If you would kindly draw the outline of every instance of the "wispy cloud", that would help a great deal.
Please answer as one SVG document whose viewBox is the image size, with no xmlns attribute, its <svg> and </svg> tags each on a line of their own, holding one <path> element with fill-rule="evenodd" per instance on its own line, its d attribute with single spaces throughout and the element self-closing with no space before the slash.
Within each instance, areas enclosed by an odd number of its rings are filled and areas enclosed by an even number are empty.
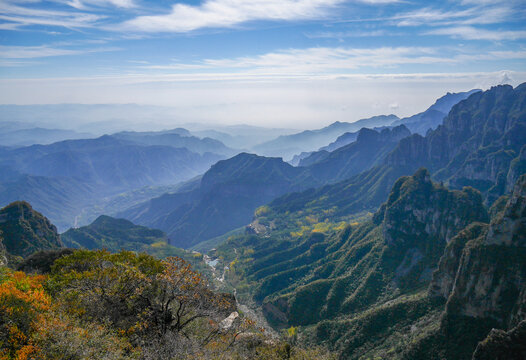
<svg viewBox="0 0 526 360">
<path fill-rule="evenodd" d="M 509 40 L 526 39 L 526 30 L 510 31 L 505 31 L 489 30 L 467 26 L 459 26 L 457 27 L 447 27 L 433 30 L 423 33 L 427 35 L 446 35 L 455 38 L 460 38 L 470 40 L 491 40 L 496 41 Z"/>
<path fill-rule="evenodd" d="M 91 27 L 99 20 L 103 19 L 105 16 L 86 12 L 72 11 L 50 10 L 24 6 L 19 6 L 16 2 L 0 0 L 0 20 L 8 21 L 4 24 L 4 29 L 8 29 L 12 30 L 17 29 L 23 26 L 33 25 L 56 26 L 71 28 L 80 28 Z"/>
<path fill-rule="evenodd" d="M 240 0 L 207 0 L 199 6 L 192 6 L 180 3 L 174 4 L 169 14 L 141 16 L 125 22 L 118 27 L 122 30 L 129 30 L 145 32 L 187 32 L 201 28 L 218 27 L 231 27 L 248 21 L 261 20 L 294 20 L 317 19 L 323 18 L 329 15 L 329 10 L 345 2 L 345 0 L 254 0 L 250 1 Z"/>
<path fill-rule="evenodd" d="M 46 45 L 38 46 L 4 46 L 0 45 L 0 59 L 28 59 L 49 57 L 71 55 L 77 55 L 91 53 L 113 51 L 120 50 L 117 48 L 112 47 L 104 48 L 97 48 L 71 49 L 51 47 Z M 25 64 L 24 62 L 11 62 L 19 64 L 18 66 Z"/>
<path fill-rule="evenodd" d="M 137 6 L 133 0 L 67 0 L 63 2 L 68 5 L 77 9 L 88 9 L 93 6 L 99 6 L 97 7 L 108 6 L 113 6 L 121 8 L 132 8 Z"/>
<path fill-rule="evenodd" d="M 309 38 L 315 39 L 320 38 L 330 38 L 337 39 L 357 37 L 373 37 L 390 36 L 397 35 L 392 32 L 388 32 L 382 29 L 377 30 L 365 31 L 356 30 L 358 31 L 344 31 L 346 32 L 338 31 L 327 31 L 311 33 L 304 34 Z"/>
<path fill-rule="evenodd" d="M 431 7 L 427 7 L 395 15 L 391 18 L 398 26 L 415 26 L 426 25 L 430 26 L 443 25 L 455 25 L 494 24 L 508 21 L 511 18 L 518 15 L 514 7 L 513 2 L 505 3 L 498 3 L 495 5 L 488 5 L 483 2 L 479 5 L 469 6 L 447 11 Z"/>
<path fill-rule="evenodd" d="M 190 63 L 176 63 L 161 65 L 150 64 L 137 67 L 144 70 L 170 71 L 182 73 L 194 74 L 198 79 L 200 70 L 205 75 L 207 71 L 211 77 L 235 77 L 242 75 L 257 78 L 268 76 L 269 78 L 280 77 L 309 77 L 324 76 L 334 74 L 347 74 L 374 69 L 387 72 L 402 68 L 408 65 L 464 65 L 480 61 L 492 61 L 518 59 L 526 59 L 526 50 L 471 52 L 458 48 L 408 47 L 387 47 L 373 48 L 317 47 L 304 49 L 290 49 L 249 57 L 241 57 L 229 59 L 205 59 L 201 61 Z"/>
<path fill-rule="evenodd" d="M 268 72 L 278 72 L 295 74 L 302 73 L 308 74 L 323 73 L 338 70 L 349 70 L 363 68 L 388 68 L 406 64 L 425 64 L 448 63 L 456 61 L 438 53 L 436 49 L 429 47 L 386 47 L 367 49 L 362 49 L 338 47 L 332 48 L 318 47 L 303 49 L 291 49 L 250 57 L 242 57 L 231 59 L 206 59 L 197 63 L 187 64 L 153 65 L 146 67 L 151 69 L 178 70 L 203 69 L 249 69 Z"/>
</svg>

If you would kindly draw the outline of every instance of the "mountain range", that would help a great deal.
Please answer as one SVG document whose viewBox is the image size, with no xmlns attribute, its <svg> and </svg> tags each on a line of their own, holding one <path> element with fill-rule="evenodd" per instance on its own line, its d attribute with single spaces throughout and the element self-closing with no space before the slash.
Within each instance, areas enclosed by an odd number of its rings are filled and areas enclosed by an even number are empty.
<svg viewBox="0 0 526 360">
<path fill-rule="evenodd" d="M 431 106 L 423 112 L 404 118 L 395 121 L 390 125 L 394 126 L 404 124 L 412 133 L 416 133 L 425 136 L 428 130 L 433 130 L 437 128 L 448 114 L 454 105 L 475 93 L 482 91 L 479 89 L 474 89 L 467 92 L 449 93 L 440 98 Z"/>
<path fill-rule="evenodd" d="M 478 92 L 454 106 L 442 124 L 436 129 L 428 132 L 425 137 L 415 134 L 400 140 L 396 146 L 384 159 L 380 164 L 340 182 L 297 194 L 289 194 L 275 200 L 270 205 L 277 213 L 300 211 L 308 206 L 311 211 L 315 212 L 330 208 L 335 208 L 329 218 L 334 219 L 362 211 L 374 211 L 387 197 L 392 186 L 398 178 L 414 173 L 420 167 L 428 168 L 433 178 L 457 189 L 467 185 L 475 187 L 482 192 L 489 205 L 498 197 L 511 189 L 524 167 L 524 147 L 526 143 L 524 129 L 526 122 L 524 99 L 526 95 L 526 86 L 522 85 L 514 89 L 510 86 L 498 86 L 484 92 Z"/>
<path fill-rule="evenodd" d="M 192 131 L 180 128 L 158 132 L 123 132 L 94 139 L 74 140 L 16 148 L 0 147 L 0 201 L 21 195 L 33 197 L 34 203 L 18 201 L 0 209 L 0 262 L 23 269 L 50 269 L 57 258 L 72 254 L 96 255 L 88 251 L 65 250 L 63 245 L 77 249 L 108 249 L 98 255 L 123 250 L 150 253 L 160 258 L 173 255 L 185 258 L 207 274 L 211 286 L 234 293 L 237 306 L 269 329 L 280 331 L 293 344 L 326 348 L 341 359 L 523 359 L 526 354 L 526 143 L 526 83 L 514 88 L 508 85 L 444 96 L 425 112 L 405 119 L 378 117 L 353 126 L 368 126 L 352 130 L 347 123 L 336 123 L 323 129 L 280 137 L 259 149 L 275 146 L 276 151 L 289 151 L 291 144 L 326 142 L 318 150 L 297 158 L 300 166 L 293 166 L 279 157 L 267 157 L 234 150 L 217 140 L 194 137 Z M 76 226 L 60 235 L 47 214 L 63 219 L 95 219 L 90 225 Z M 173 247 L 206 249 L 206 256 Z M 32 208 L 47 207 L 46 217 Z M 113 217 L 95 214 L 111 210 Z M 116 257 L 134 257 L 130 252 Z"/>
<path fill-rule="evenodd" d="M 0 204 L 4 205 L 17 200 L 28 200 L 35 208 L 44 213 L 62 229 L 74 225 L 76 216 L 80 214 L 83 208 L 94 205 L 106 197 L 148 186 L 172 185 L 192 178 L 201 174 L 217 161 L 227 156 L 206 151 L 215 149 L 220 153 L 231 153 L 235 151 L 214 140 L 174 134 L 141 135 L 134 134 L 138 141 L 120 139 L 124 134 L 116 136 L 104 136 L 94 139 L 68 140 L 46 145 L 35 145 L 12 149 L 6 148 L 0 149 Z M 155 142 L 165 142 L 177 146 L 182 145 L 181 140 L 186 147 L 175 147 L 170 145 L 156 145 Z M 141 143 L 145 139 L 149 139 L 154 145 Z M 195 148 L 196 152 L 190 151 L 187 147 Z"/>
<path fill-rule="evenodd" d="M 368 128 L 387 126 L 399 118 L 394 115 L 380 115 L 350 123 L 344 122 L 335 122 L 328 126 L 317 130 L 308 130 L 295 134 L 281 136 L 273 140 L 255 146 L 251 149 L 258 154 L 266 156 L 278 156 L 287 159 L 291 159 L 294 155 L 302 152 L 313 151 L 332 142 L 339 136 L 347 132 L 355 132 L 365 127 Z"/>
<path fill-rule="evenodd" d="M 332 221 L 365 211 L 374 211 L 385 199 L 398 177 L 411 174 L 422 166 L 429 169 L 433 177 L 448 184 L 453 188 L 460 188 L 465 185 L 473 186 L 483 192 L 485 199 L 490 203 L 515 181 L 523 166 L 525 136 L 520 136 L 524 123 L 522 99 L 524 95 L 524 87 L 499 86 L 485 92 L 474 92 L 470 97 L 454 106 L 438 129 L 428 131 L 425 137 L 418 134 L 411 135 L 405 125 L 379 131 L 364 128 L 359 132 L 356 141 L 332 152 L 320 151 L 303 160 L 300 167 L 292 167 L 277 159 L 259 157 L 243 154 L 218 163 L 203 176 L 199 190 L 163 196 L 117 214 L 139 224 L 162 229 L 168 233 L 174 245 L 182 247 L 192 246 L 235 229 L 247 223 L 257 207 L 271 201 L 270 207 L 277 216 L 285 212 L 303 212 L 307 209 L 319 216 L 317 212 L 332 209 L 325 217 Z M 484 172 L 485 166 L 478 165 L 479 172 L 465 173 L 473 168 L 462 161 L 473 162 L 481 158 L 491 161 L 491 170 Z M 496 111 L 503 114 L 503 121 L 495 122 L 493 118 Z M 462 174 L 454 169 L 462 169 Z M 272 173 L 272 181 L 267 180 Z M 276 165 L 269 169 L 268 164 Z"/>
<path fill-rule="evenodd" d="M 238 227 L 243 226 L 251 220 L 255 208 L 285 193 L 302 190 L 320 183 L 301 168 L 294 167 L 279 158 L 269 158 L 243 153 L 227 160 L 219 161 L 206 172 L 200 180 L 198 188 L 190 191 L 164 195 L 117 214 L 118 217 L 126 218 L 136 223 L 164 230 L 169 235 L 172 244 L 180 247 L 187 248 L 209 239 L 223 234 Z"/>
</svg>

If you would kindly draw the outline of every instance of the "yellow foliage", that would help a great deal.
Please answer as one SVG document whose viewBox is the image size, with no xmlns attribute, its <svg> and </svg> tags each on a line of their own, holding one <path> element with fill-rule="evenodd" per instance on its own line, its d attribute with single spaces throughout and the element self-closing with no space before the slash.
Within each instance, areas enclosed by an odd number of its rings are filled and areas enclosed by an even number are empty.
<svg viewBox="0 0 526 360">
<path fill-rule="evenodd" d="M 255 214 L 257 217 L 265 215 L 269 213 L 270 211 L 270 207 L 265 205 L 264 206 L 260 206 L 260 207 L 256 209 Z"/>
<path fill-rule="evenodd" d="M 297 327 L 291 326 L 288 330 L 287 328 L 287 333 L 289 337 L 294 337 L 296 335 L 297 331 Z"/>
<path fill-rule="evenodd" d="M 290 233 L 292 237 L 300 237 L 304 235 L 310 231 L 312 229 L 308 226 L 302 226 L 300 230 L 296 232 L 292 232 Z"/>
<path fill-rule="evenodd" d="M 31 342 L 30 338 L 36 327 L 43 319 L 44 314 L 50 309 L 51 299 L 44 291 L 42 284 L 46 278 L 41 275 L 37 275 L 29 276 L 22 272 L 13 272 L 5 269 L 3 282 L 0 285 L 0 313 L 8 315 L 9 321 L 0 325 L 0 333 L 5 334 L 1 340 L 8 344 L 7 348 L 0 350 L 0 359 L 20 359 L 20 360 L 32 358 L 31 354 L 35 353 L 38 349 Z"/>
<path fill-rule="evenodd" d="M 154 248 L 161 248 L 167 245 L 165 242 L 161 241 L 151 244 L 151 247 Z"/>
<path fill-rule="evenodd" d="M 312 224 L 314 224 L 318 222 L 318 220 L 315 216 L 309 215 L 305 217 L 306 222 Z"/>
<path fill-rule="evenodd" d="M 343 221 L 339 223 L 334 227 L 334 230 L 339 231 L 344 230 L 347 225 L 347 223 Z"/>
</svg>

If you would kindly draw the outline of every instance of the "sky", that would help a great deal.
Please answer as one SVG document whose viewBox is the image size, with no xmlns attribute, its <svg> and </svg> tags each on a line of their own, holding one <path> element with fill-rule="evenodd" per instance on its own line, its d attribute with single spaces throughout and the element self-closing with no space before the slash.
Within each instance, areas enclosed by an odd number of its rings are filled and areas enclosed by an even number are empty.
<svg viewBox="0 0 526 360">
<path fill-rule="evenodd" d="M 374 115 L 394 113 L 399 116 L 408 116 L 424 110 L 446 92 L 456 92 L 508 83 L 514 86 L 526 81 L 526 0 L 444 0 L 438 1 L 384 0 L 110 0 L 0 0 L 0 104 L 134 104 L 167 106 L 173 109 L 173 121 L 236 124 L 240 123 L 300 128 L 314 128 L 336 121 L 353 121 Z"/>
</svg>

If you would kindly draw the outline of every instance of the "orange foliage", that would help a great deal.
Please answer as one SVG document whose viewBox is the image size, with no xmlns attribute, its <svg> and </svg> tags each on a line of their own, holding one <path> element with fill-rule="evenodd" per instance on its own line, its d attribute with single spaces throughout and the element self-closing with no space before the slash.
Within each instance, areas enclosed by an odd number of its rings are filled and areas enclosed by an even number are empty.
<svg viewBox="0 0 526 360">
<path fill-rule="evenodd" d="M 37 326 L 43 319 L 44 314 L 50 309 L 51 299 L 45 292 L 42 285 L 46 277 L 39 275 L 29 276 L 22 272 L 13 272 L 9 270 L 4 270 L 4 280 L 0 285 L 0 312 L 8 316 L 0 318 L 0 344 L 2 349 L 0 351 L 0 359 L 13 359 L 22 360 L 31 358 L 31 355 L 38 351 L 37 347 L 30 342 L 31 334 L 35 331 Z"/>
</svg>

